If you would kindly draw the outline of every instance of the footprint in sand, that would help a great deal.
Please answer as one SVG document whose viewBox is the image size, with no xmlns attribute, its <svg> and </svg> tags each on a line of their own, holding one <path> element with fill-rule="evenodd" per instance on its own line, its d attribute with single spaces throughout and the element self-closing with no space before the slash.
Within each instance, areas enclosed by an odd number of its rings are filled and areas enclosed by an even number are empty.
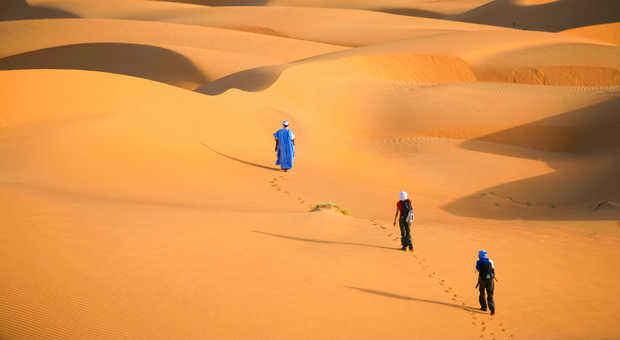
<svg viewBox="0 0 620 340">
<path fill-rule="evenodd" d="M 478 319 L 475 312 L 466 307 L 465 301 L 460 298 L 459 295 L 454 292 L 452 286 L 447 286 L 443 292 L 450 296 L 450 300 L 455 303 L 459 303 L 466 310 L 468 310 L 472 320 L 472 325 L 476 327 L 480 324 L 481 330 L 480 338 L 484 340 L 487 330 L 492 324 L 487 325 L 487 323 Z M 432 267 L 427 262 L 425 257 L 418 258 L 414 253 L 414 257 L 425 272 L 427 270 L 427 276 L 434 281 L 435 284 L 442 287 L 447 284 L 446 280 L 440 278 L 435 271 L 428 273 Z M 506 330 L 502 323 L 499 323 L 499 328 L 501 332 L 506 333 Z M 495 340 L 495 331 L 488 334 L 491 339 Z M 514 335 L 510 334 L 510 339 L 512 339 Z M 398 239 L 397 236 L 394 240 Z M 496 327 L 491 327 L 492 329 Z"/>
</svg>

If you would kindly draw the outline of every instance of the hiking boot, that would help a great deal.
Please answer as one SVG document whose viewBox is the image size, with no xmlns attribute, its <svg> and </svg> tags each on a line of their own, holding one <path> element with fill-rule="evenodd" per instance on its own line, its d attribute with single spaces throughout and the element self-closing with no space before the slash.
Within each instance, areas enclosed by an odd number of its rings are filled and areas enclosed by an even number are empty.
<svg viewBox="0 0 620 340">
<path fill-rule="evenodd" d="M 407 246 L 403 246 L 402 248 L 401 246 L 401 250 L 406 251 L 407 250 Z"/>
<path fill-rule="evenodd" d="M 487 310 L 487 308 L 485 307 L 481 307 L 480 310 L 486 312 Z"/>
<path fill-rule="evenodd" d="M 408 246 L 409 250 L 413 251 L 413 247 L 411 244 Z"/>
<path fill-rule="evenodd" d="M 495 313 L 495 309 L 493 308 L 491 309 L 490 310 L 490 315 L 494 315 Z"/>
</svg>

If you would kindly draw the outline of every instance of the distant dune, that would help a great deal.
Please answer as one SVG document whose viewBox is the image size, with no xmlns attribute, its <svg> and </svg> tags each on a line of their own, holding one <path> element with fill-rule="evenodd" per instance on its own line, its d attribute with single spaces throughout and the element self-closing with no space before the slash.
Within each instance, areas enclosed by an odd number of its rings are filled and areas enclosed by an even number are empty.
<svg viewBox="0 0 620 340">
<path fill-rule="evenodd" d="M 620 23 L 612 23 L 610 24 L 603 24 L 591 26 L 587 26 L 568 30 L 561 32 L 563 33 L 572 35 L 585 37 L 593 40 L 597 40 L 610 43 L 617 45 L 620 45 Z"/>
<path fill-rule="evenodd" d="M 451 18 L 455 20 L 490 25 L 532 30 L 556 32 L 572 28 L 616 22 L 620 20 L 620 3 L 614 0 L 592 0 L 588 1 L 574 0 L 537 1 L 495 0 L 484 5 Z"/>
</svg>

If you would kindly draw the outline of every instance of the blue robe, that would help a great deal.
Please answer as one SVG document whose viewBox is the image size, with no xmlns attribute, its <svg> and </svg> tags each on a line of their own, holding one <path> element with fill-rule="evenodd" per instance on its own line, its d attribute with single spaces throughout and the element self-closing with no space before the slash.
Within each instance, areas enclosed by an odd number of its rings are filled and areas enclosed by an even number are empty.
<svg viewBox="0 0 620 340">
<path fill-rule="evenodd" d="M 280 165 L 282 169 L 291 169 L 293 166 L 293 159 L 295 155 L 295 151 L 293 141 L 295 137 L 291 130 L 284 128 L 279 130 L 274 133 L 274 137 L 278 140 L 277 157 L 276 165 Z"/>
</svg>

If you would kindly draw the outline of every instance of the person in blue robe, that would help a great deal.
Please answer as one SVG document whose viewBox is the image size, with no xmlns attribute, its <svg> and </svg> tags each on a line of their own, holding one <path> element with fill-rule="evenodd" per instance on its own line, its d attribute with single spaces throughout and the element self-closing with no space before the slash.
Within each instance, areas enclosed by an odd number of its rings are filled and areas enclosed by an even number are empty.
<svg viewBox="0 0 620 340">
<path fill-rule="evenodd" d="M 295 154 L 295 136 L 293 132 L 288 128 L 289 124 L 287 121 L 282 121 L 283 128 L 279 130 L 274 133 L 275 141 L 275 150 L 277 154 L 277 160 L 275 164 L 280 166 L 285 172 L 293 167 L 293 161 Z"/>
</svg>

